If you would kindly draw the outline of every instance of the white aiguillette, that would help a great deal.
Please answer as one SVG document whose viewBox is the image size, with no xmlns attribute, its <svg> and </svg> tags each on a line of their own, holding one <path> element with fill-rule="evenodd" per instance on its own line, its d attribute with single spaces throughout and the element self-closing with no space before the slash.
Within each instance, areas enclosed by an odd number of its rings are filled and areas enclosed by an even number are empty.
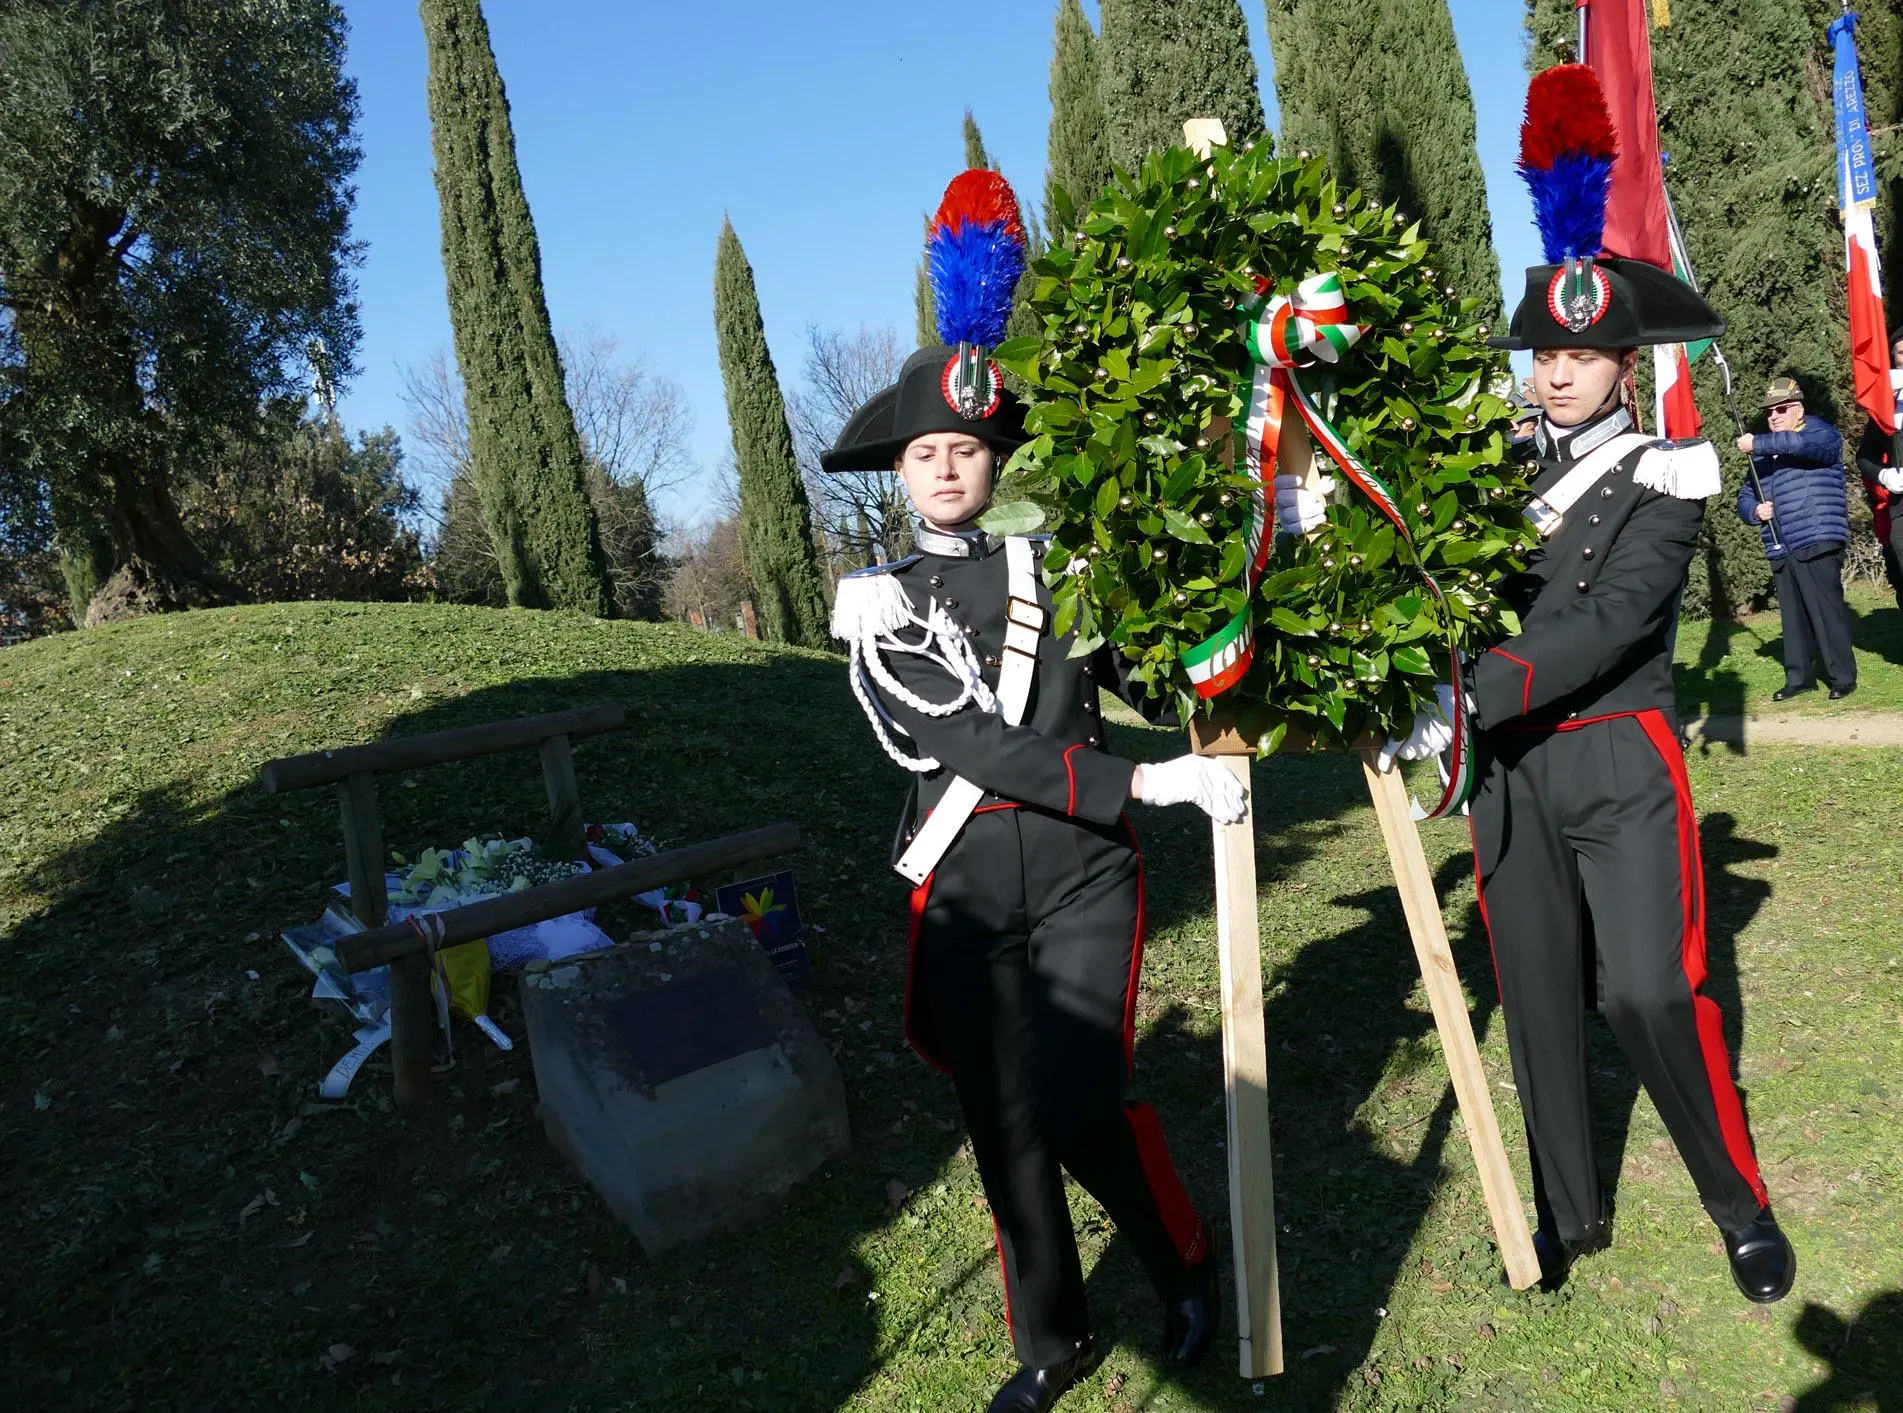
<svg viewBox="0 0 1903 1413">
<path fill-rule="evenodd" d="M 1035 673 L 1039 641 L 1048 621 L 1048 611 L 1037 601 L 1036 546 L 1029 538 L 1014 536 L 1005 540 L 1007 562 L 1007 626 L 996 697 L 999 714 L 1011 725 L 1021 724 Z M 961 776 L 954 779 L 893 868 L 915 886 L 922 884 L 958 836 L 984 796 L 983 788 Z"/>
</svg>

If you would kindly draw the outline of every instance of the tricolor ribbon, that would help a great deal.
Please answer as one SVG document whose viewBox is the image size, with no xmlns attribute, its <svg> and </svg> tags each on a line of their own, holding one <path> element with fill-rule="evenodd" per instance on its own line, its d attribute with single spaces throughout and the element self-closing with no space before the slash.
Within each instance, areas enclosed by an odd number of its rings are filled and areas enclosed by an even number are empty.
<svg viewBox="0 0 1903 1413">
<path fill-rule="evenodd" d="M 1257 277 L 1255 297 L 1245 303 L 1242 331 L 1253 363 L 1241 394 L 1247 410 L 1242 452 L 1253 484 L 1245 586 L 1252 596 L 1261 579 L 1272 549 L 1273 487 L 1288 407 L 1292 405 L 1311 438 L 1345 475 L 1395 525 L 1401 543 L 1413 549 L 1413 536 L 1392 491 L 1355 455 L 1303 386 L 1297 369 L 1313 362 L 1335 363 L 1365 332 L 1349 316 L 1339 274 L 1326 273 L 1303 280 L 1292 295 L 1267 298 L 1268 282 Z M 1252 605 L 1246 605 L 1221 630 L 1179 656 L 1199 696 L 1210 699 L 1238 684 L 1253 663 Z M 1439 818 L 1455 813 L 1470 799 L 1475 783 L 1472 743 L 1458 670 L 1453 675 L 1454 739 L 1442 770 L 1444 794 L 1424 818 Z M 1428 589 L 1445 608 L 1447 596 L 1415 554 L 1416 564 Z"/>
</svg>

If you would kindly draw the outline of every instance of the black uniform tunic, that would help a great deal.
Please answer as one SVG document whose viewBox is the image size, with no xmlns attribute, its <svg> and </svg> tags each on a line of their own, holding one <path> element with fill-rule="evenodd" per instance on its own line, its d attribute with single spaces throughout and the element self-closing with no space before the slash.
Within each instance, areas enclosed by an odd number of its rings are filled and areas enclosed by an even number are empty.
<svg viewBox="0 0 1903 1413">
<path fill-rule="evenodd" d="M 1668 1128 L 1712 1218 L 1728 1230 L 1747 1225 L 1767 1201 L 1727 1051 L 1718 1006 L 1702 992 L 1706 977 L 1706 911 L 1696 818 L 1678 734 L 1671 664 L 1674 619 L 1702 521 L 1703 499 L 1682 499 L 1634 481 L 1644 449 L 1628 455 L 1567 512 L 1563 525 L 1505 589 L 1524 631 L 1478 659 L 1473 675 L 1483 769 L 1471 812 L 1482 913 L 1489 931 L 1519 1094 L 1534 1157 L 1535 1194 L 1542 1225 L 1571 1241 L 1587 1235 L 1602 1215 L 1588 1106 L 1584 1014 L 1595 971 L 1600 1008 Z M 1536 493 L 1554 485 L 1608 430 L 1603 420 L 1575 430 L 1542 429 Z"/>
<path fill-rule="evenodd" d="M 1119 686 L 1113 653 L 1079 661 L 1047 628 L 1040 640 L 1035 678 L 1021 726 L 970 705 L 946 717 L 931 717 L 880 690 L 879 704 L 941 768 L 919 779 L 900 829 L 899 852 L 957 774 L 986 789 L 978 811 L 912 898 L 905 1029 L 911 1046 L 954 1080 L 996 1226 L 1017 1356 L 1029 1367 L 1047 1367 L 1068 1356 L 1089 1331 L 1083 1279 L 1059 1170 L 1066 1170 L 1100 1201 L 1166 1296 L 1208 1252 L 1209 1237 L 1171 1164 L 1157 1117 L 1149 1105 L 1125 1102 L 1144 926 L 1143 861 L 1124 812 L 1134 765 L 1103 752 L 1096 686 Z M 1004 649 L 1007 570 L 1002 543 L 989 538 L 925 535 L 928 551 L 891 568 L 921 619 L 935 600 L 961 626 L 995 690 Z M 909 693 L 934 703 L 951 700 L 957 688 L 943 668 L 921 656 L 887 652 L 884 662 Z"/>
</svg>

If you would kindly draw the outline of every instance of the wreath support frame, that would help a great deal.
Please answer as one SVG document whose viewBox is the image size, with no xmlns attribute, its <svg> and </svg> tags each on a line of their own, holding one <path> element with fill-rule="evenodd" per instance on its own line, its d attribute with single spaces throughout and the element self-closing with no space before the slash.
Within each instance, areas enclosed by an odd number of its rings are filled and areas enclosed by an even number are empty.
<svg viewBox="0 0 1903 1413">
<path fill-rule="evenodd" d="M 1245 814 L 1236 824 L 1212 823 L 1219 957 L 1231 1220 L 1241 1377 L 1259 1378 L 1284 1372 L 1269 1119 L 1267 1039 L 1265 1030 L 1250 767 L 1257 747 L 1228 719 L 1196 717 L 1188 730 L 1192 751 L 1224 761 L 1245 788 Z M 1513 1290 L 1528 1289 L 1540 1279 L 1539 1265 L 1481 1061 L 1432 877 L 1400 771 L 1378 769 L 1379 742 L 1367 738 L 1355 746 L 1361 762 L 1499 1250 Z M 1313 744 L 1289 739 L 1283 750 L 1308 750 Z"/>
</svg>

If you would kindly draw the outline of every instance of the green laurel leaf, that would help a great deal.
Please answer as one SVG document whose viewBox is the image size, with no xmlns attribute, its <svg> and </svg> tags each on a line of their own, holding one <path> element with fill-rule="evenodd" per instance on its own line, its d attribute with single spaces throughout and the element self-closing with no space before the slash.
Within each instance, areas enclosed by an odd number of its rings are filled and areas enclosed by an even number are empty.
<svg viewBox="0 0 1903 1413">
<path fill-rule="evenodd" d="M 1001 537 L 1032 534 L 1041 529 L 1045 523 L 1046 513 L 1042 506 L 1027 500 L 1019 500 L 992 505 L 979 519 L 980 526 L 991 534 Z"/>
</svg>

